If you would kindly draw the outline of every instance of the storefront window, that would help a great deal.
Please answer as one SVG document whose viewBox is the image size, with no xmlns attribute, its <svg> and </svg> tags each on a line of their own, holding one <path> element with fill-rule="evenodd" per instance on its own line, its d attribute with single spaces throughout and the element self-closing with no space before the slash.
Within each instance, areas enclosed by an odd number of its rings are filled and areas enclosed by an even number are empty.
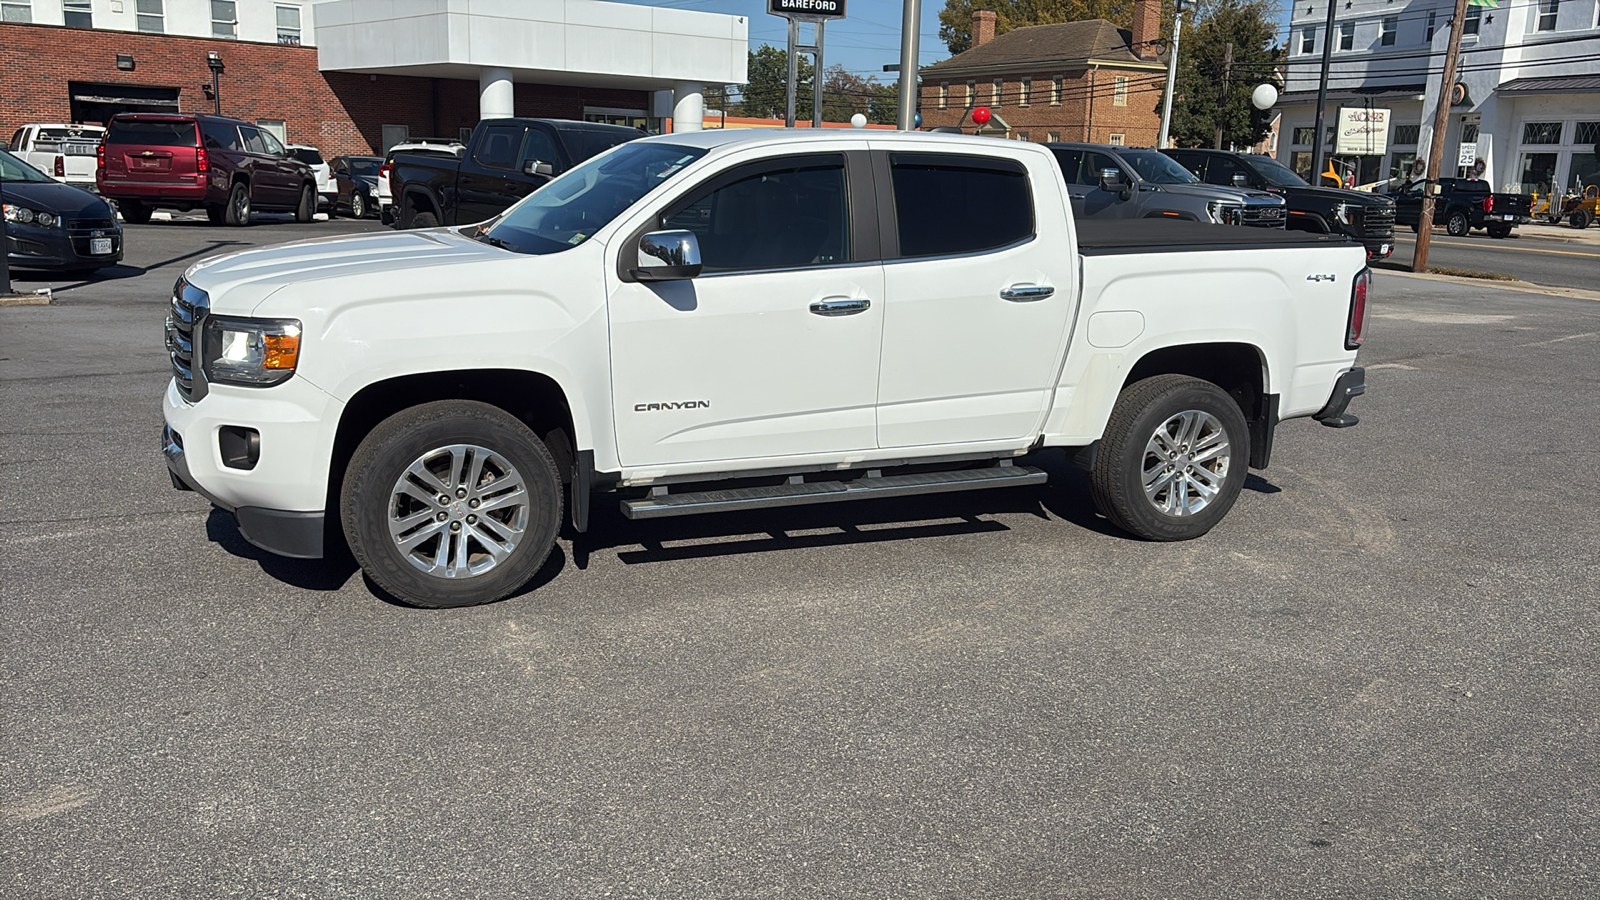
<svg viewBox="0 0 1600 900">
<path fill-rule="evenodd" d="M 1417 158 L 1416 152 L 1393 154 L 1389 172 L 1389 179 L 1393 186 L 1397 187 L 1412 178 L 1412 168 Z"/>
<path fill-rule="evenodd" d="M 1309 183 L 1312 181 L 1311 171 L 1312 161 L 1312 153 L 1308 151 L 1294 151 L 1290 153 L 1289 166 L 1294 172 Z"/>
<path fill-rule="evenodd" d="M 1563 122 L 1529 122 L 1524 124 L 1522 144 L 1562 144 L 1561 135 Z"/>
<path fill-rule="evenodd" d="M 1536 192 L 1542 194 L 1550 193 L 1553 186 L 1557 157 L 1557 153 L 1522 153 L 1519 167 L 1519 183 L 1514 190 L 1524 193 Z"/>
</svg>

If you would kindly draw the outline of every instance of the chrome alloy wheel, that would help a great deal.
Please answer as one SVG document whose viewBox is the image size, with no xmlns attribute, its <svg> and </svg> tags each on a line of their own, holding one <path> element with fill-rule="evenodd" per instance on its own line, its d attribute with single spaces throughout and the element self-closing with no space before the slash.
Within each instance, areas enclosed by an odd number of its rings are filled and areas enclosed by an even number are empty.
<svg viewBox="0 0 1600 900">
<path fill-rule="evenodd" d="M 1227 478 L 1231 459 L 1230 445 L 1222 423 L 1214 416 L 1201 410 L 1186 410 L 1171 417 L 1156 429 L 1147 443 L 1142 463 L 1142 482 L 1146 498 L 1160 513 L 1177 517 L 1192 516 L 1205 509 L 1218 494 Z"/>
<path fill-rule="evenodd" d="M 393 486 L 388 513 L 389 532 L 402 556 L 420 571 L 439 578 L 460 579 L 484 574 L 508 558 L 521 542 L 529 520 L 529 493 L 523 477 L 505 457 L 486 448 L 468 444 L 454 444 L 427 451 L 410 464 Z"/>
</svg>

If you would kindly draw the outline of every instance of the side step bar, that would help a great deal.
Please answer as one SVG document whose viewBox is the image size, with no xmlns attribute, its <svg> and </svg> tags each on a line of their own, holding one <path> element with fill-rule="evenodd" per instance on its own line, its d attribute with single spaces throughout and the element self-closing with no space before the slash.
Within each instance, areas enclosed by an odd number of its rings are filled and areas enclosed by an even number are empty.
<svg viewBox="0 0 1600 900">
<path fill-rule="evenodd" d="M 1047 480 L 1047 472 L 1036 468 L 1004 464 L 985 468 L 884 476 L 869 475 L 850 481 L 802 482 L 796 477 L 781 485 L 670 494 L 666 488 L 655 488 L 649 497 L 621 502 L 622 514 L 631 519 L 649 519 L 680 515 L 782 507 L 834 502 L 1042 484 Z"/>
</svg>

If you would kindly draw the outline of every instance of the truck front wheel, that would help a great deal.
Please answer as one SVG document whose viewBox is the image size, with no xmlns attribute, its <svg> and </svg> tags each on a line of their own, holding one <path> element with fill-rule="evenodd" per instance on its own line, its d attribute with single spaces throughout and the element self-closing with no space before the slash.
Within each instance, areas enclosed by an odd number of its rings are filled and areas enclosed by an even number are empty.
<svg viewBox="0 0 1600 900">
<path fill-rule="evenodd" d="M 1224 517 L 1239 495 L 1246 477 L 1249 441 L 1248 425 L 1236 402 L 1215 384 L 1183 375 L 1162 375 L 1138 381 L 1123 391 L 1114 407 L 1091 471 L 1091 491 L 1097 507 L 1114 524 L 1139 537 L 1155 541 L 1187 540 L 1204 535 Z"/>
<path fill-rule="evenodd" d="M 1450 214 L 1447 220 L 1446 229 L 1449 235 L 1458 237 L 1468 235 L 1471 229 L 1470 221 L 1466 213 L 1458 211 Z"/>
<path fill-rule="evenodd" d="M 358 564 L 379 587 L 406 603 L 433 608 L 475 605 L 502 599 L 525 584 L 548 558 L 563 518 L 559 472 L 548 449 L 525 424 L 496 407 L 473 401 L 439 401 L 407 409 L 385 420 L 363 440 L 349 463 L 340 497 L 342 527 Z"/>
</svg>

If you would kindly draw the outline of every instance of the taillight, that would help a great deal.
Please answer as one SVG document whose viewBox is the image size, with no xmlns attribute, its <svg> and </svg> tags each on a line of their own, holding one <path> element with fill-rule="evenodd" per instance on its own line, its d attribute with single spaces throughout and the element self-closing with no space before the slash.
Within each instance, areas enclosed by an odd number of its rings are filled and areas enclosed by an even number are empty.
<svg viewBox="0 0 1600 900">
<path fill-rule="evenodd" d="M 97 169 L 102 170 L 106 168 L 106 152 L 104 144 L 100 144 L 96 146 L 97 165 Z"/>
<path fill-rule="evenodd" d="M 1482 200 L 1481 205 L 1484 212 L 1488 213 L 1492 213 L 1494 209 L 1494 200 L 1493 195 L 1489 195 Z"/>
<path fill-rule="evenodd" d="M 1371 276 L 1370 269 L 1364 268 L 1353 283 L 1350 309 L 1345 346 L 1347 350 L 1358 350 L 1364 341 L 1364 329 L 1366 308 Z"/>
<path fill-rule="evenodd" d="M 196 166 L 198 173 L 207 173 L 210 169 L 208 151 L 203 147 L 197 149 Z"/>
<path fill-rule="evenodd" d="M 386 163 L 380 167 L 379 173 L 379 178 L 385 181 L 388 185 L 392 195 L 393 189 L 393 184 L 391 178 L 391 174 L 392 168 L 390 164 Z"/>
<path fill-rule="evenodd" d="M 56 155 L 54 161 L 54 175 L 58 177 L 64 177 L 66 173 L 65 174 L 64 155 Z"/>
</svg>

